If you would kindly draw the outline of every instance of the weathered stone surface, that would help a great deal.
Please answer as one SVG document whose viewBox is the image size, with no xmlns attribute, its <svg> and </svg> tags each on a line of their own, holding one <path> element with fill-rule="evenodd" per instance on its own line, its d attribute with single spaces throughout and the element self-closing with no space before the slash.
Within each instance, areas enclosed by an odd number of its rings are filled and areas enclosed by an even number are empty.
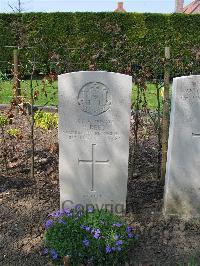
<svg viewBox="0 0 200 266">
<path fill-rule="evenodd" d="M 165 215 L 179 215 L 186 218 L 196 217 L 200 217 L 200 76 L 189 76 L 187 77 L 175 78 L 173 84 L 173 92 L 170 130 L 168 156 L 166 178 L 164 209 Z"/>
<path fill-rule="evenodd" d="M 85 206 L 89 204 L 98 205 L 99 209 L 107 204 L 119 209 L 123 207 L 116 205 L 120 204 L 125 207 L 126 201 L 128 170 L 129 138 L 130 113 L 131 99 L 132 79 L 130 76 L 114 73 L 103 72 L 79 72 L 66 74 L 59 76 L 59 150 L 60 154 L 59 163 L 60 184 L 61 208 L 66 207 L 72 204 L 81 204 Z M 108 210 L 111 206 L 107 206 Z"/>
</svg>

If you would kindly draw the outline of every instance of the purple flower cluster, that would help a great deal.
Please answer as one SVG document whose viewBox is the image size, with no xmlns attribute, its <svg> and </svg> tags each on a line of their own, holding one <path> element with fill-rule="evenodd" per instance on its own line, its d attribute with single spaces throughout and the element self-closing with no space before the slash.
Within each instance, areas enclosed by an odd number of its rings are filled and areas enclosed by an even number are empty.
<svg viewBox="0 0 200 266">
<path fill-rule="evenodd" d="M 58 259 L 58 255 L 56 251 L 53 249 L 51 249 L 50 254 L 53 260 L 57 260 Z"/>
<path fill-rule="evenodd" d="M 115 245 L 112 247 L 109 245 L 106 246 L 106 254 L 108 254 L 112 252 L 119 251 L 123 250 L 122 249 L 122 246 L 124 242 L 122 241 L 124 240 L 120 239 L 120 235 L 116 235 L 118 234 L 114 235 L 114 239 L 116 240 Z"/>
<path fill-rule="evenodd" d="M 65 208 L 63 211 L 65 215 L 69 216 L 67 217 L 72 217 L 73 215 L 70 209 Z"/>
<path fill-rule="evenodd" d="M 95 239 L 99 239 L 100 235 L 100 233 L 101 233 L 99 229 L 94 229 L 91 231 L 95 234 L 93 236 Z"/>
<path fill-rule="evenodd" d="M 112 252 L 119 251 L 123 250 L 122 249 L 123 241 L 122 240 L 118 240 L 115 242 L 115 246 L 112 247 L 109 245 L 106 246 L 106 254 L 108 254 Z"/>
<path fill-rule="evenodd" d="M 43 251 L 43 254 L 46 255 L 50 254 L 50 255 L 53 260 L 57 260 L 59 258 L 58 254 L 55 249 L 50 249 L 50 250 L 47 248 L 46 247 Z"/>
<path fill-rule="evenodd" d="M 65 220 L 61 219 L 59 219 L 58 222 L 59 223 L 63 224 L 67 224 Z"/>
<path fill-rule="evenodd" d="M 108 254 L 112 252 L 112 248 L 108 245 L 106 247 L 106 254 Z"/>
<path fill-rule="evenodd" d="M 85 239 L 84 241 L 83 239 L 83 243 L 85 247 L 88 247 L 90 243 L 89 240 Z"/>
<path fill-rule="evenodd" d="M 128 233 L 128 237 L 130 238 L 134 238 L 137 239 L 138 238 L 137 235 L 136 235 L 132 233 L 134 229 L 133 227 L 129 226 L 126 228 L 126 232 Z"/>
<path fill-rule="evenodd" d="M 83 205 L 79 204 L 75 205 L 74 209 L 78 212 L 83 210 L 84 209 Z"/>
<path fill-rule="evenodd" d="M 121 223 L 117 223 L 112 225 L 114 226 L 112 227 L 120 227 L 124 225 Z"/>
<path fill-rule="evenodd" d="M 47 220 L 45 224 L 45 228 L 46 230 L 52 226 L 53 224 L 53 220 Z"/>
<path fill-rule="evenodd" d="M 128 237 L 131 238 L 135 237 L 134 236 L 132 233 L 128 233 Z"/>
<path fill-rule="evenodd" d="M 122 240 L 120 235 L 116 234 L 114 236 L 115 241 L 114 246 L 107 245 L 106 248 L 106 254 L 117 251 L 121 251 L 123 248 L 123 244 L 125 243 L 127 243 Z M 101 237 L 101 233 L 100 229 L 92 229 L 90 226 L 82 225 L 80 227 L 87 232 L 90 232 L 95 239 L 105 238 L 102 235 Z M 133 229 L 132 227 L 128 226 L 125 230 L 128 235 L 129 238 L 132 238 L 136 236 L 132 233 Z M 111 226 L 119 228 L 123 226 L 123 224 L 121 223 L 115 223 Z M 83 242 L 84 246 L 89 246 L 89 241 L 85 239 Z"/>
<path fill-rule="evenodd" d="M 66 216 L 69 217 L 73 216 L 73 214 L 70 209 L 64 208 L 66 209 L 56 211 L 56 212 L 49 214 L 48 217 L 56 218 L 60 218 L 62 219 L 60 219 L 58 221 L 58 223 L 64 224 L 68 224 L 67 223 L 63 218 L 60 217 L 64 217 L 63 216 L 67 217 Z M 50 219 L 48 220 L 47 220 L 45 224 L 45 228 L 46 230 L 50 228 L 52 225 L 53 227 L 54 221 L 55 220 Z"/>
<path fill-rule="evenodd" d="M 117 247 L 118 246 L 123 244 L 123 241 L 121 240 L 117 240 L 116 243 Z"/>
<path fill-rule="evenodd" d="M 91 228 L 88 226 L 81 225 L 80 228 L 88 232 L 90 232 Z"/>
<path fill-rule="evenodd" d="M 50 217 L 58 218 L 64 214 L 63 211 L 64 210 L 59 210 L 53 213 L 48 215 Z"/>
<path fill-rule="evenodd" d="M 118 240 L 119 238 L 120 237 L 116 234 L 114 237 L 115 240 Z"/>
<path fill-rule="evenodd" d="M 92 213 L 94 210 L 94 208 L 92 207 L 88 207 L 87 211 L 88 213 Z"/>
<path fill-rule="evenodd" d="M 126 228 L 126 232 L 129 233 L 131 233 L 133 231 L 133 227 L 129 226 Z"/>
<path fill-rule="evenodd" d="M 93 229 L 89 226 L 81 225 L 80 228 L 88 232 L 91 232 L 92 233 L 94 238 L 97 239 L 101 238 L 100 237 L 101 232 L 100 229 Z"/>
<path fill-rule="evenodd" d="M 136 237 L 134 227 L 128 226 L 120 220 L 113 222 L 113 220 L 108 218 L 110 216 L 97 216 L 93 208 L 81 209 L 80 206 L 76 206 L 76 209 L 69 209 L 59 210 L 49 215 L 50 218 L 45 222 L 45 228 L 48 229 L 55 225 L 55 230 L 59 231 L 71 230 L 71 225 L 75 225 L 74 226 L 77 231 L 77 233 L 84 237 L 81 238 L 82 251 L 80 248 L 80 256 L 92 252 L 91 254 L 94 254 L 98 247 L 100 257 L 102 252 L 102 256 L 107 256 L 109 261 L 114 255 L 118 254 L 123 256 L 122 251 L 129 247 L 129 246 Z M 60 254 L 60 247 L 57 251 L 54 249 L 46 248 L 43 253 L 49 255 L 54 260 L 60 259 L 58 254 Z M 56 243 L 61 241 L 58 234 L 58 239 L 55 239 Z M 111 254 L 110 258 L 109 255 L 104 254 Z M 67 217 L 73 217 L 70 219 Z M 82 220 L 82 224 L 80 223 Z"/>
<path fill-rule="evenodd" d="M 122 250 L 123 240 L 122 240 L 118 238 L 119 240 L 118 239 L 115 243 L 115 247 L 112 248 L 113 251 L 121 251 Z"/>
<path fill-rule="evenodd" d="M 64 208 L 66 209 L 60 210 L 59 210 L 53 213 L 48 215 L 48 217 L 51 217 L 58 218 L 64 215 L 69 216 L 67 217 L 71 217 L 73 215 L 70 209 Z"/>
</svg>

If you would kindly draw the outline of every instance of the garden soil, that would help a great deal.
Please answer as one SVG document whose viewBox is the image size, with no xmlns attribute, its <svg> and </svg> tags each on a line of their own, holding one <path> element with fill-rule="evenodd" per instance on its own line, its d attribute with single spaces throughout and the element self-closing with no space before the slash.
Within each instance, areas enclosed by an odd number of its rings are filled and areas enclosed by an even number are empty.
<svg viewBox="0 0 200 266">
<path fill-rule="evenodd" d="M 0 139 L 0 249 L 0 265 L 5 266 L 28 266 L 51 265 L 50 259 L 42 254 L 43 246 L 44 227 L 43 224 L 48 215 L 59 208 L 58 152 L 58 142 L 57 129 L 53 129 L 48 131 L 40 129 L 35 129 L 35 178 L 31 180 L 30 173 L 31 144 L 30 135 L 30 124 L 29 119 L 26 115 L 16 114 L 13 119 L 13 123 L 6 128 L 18 128 L 18 136 L 9 136 L 6 133 L 6 144 L 1 134 Z M 188 265 L 200 265 L 200 220 L 195 220 L 185 221 L 175 217 L 164 219 L 162 212 L 163 202 L 164 184 L 157 175 L 159 169 L 158 142 L 156 132 L 153 124 L 149 118 L 145 117 L 140 120 L 138 142 L 133 151 L 134 141 L 134 119 L 131 123 L 130 144 L 130 163 L 127 200 L 127 211 L 126 218 L 129 223 L 136 227 L 139 236 L 138 240 L 129 255 L 130 260 L 129 265 L 137 265 L 144 266 L 157 265 L 161 266 Z M 3 156 L 4 149 L 6 152 L 6 158 L 8 165 L 8 172 L 6 172 Z M 8 110 L 0 110 L 1 114 L 6 113 Z M 192 264 L 193 258 L 197 264 Z"/>
</svg>

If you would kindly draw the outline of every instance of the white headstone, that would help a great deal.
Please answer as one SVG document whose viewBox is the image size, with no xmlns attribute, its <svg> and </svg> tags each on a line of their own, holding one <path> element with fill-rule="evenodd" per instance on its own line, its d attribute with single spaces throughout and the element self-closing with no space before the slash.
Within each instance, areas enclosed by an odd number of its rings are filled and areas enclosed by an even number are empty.
<svg viewBox="0 0 200 266">
<path fill-rule="evenodd" d="M 126 206 L 127 183 L 128 173 L 129 137 L 132 77 L 126 75 L 115 73 L 89 71 L 64 74 L 59 76 L 59 146 L 60 153 L 59 158 L 60 193 L 61 208 L 67 207 L 71 205 L 81 204 L 85 207 L 90 204 L 93 204 L 95 208 L 104 208 L 111 209 L 115 212 L 120 212 L 118 209 Z"/>
<path fill-rule="evenodd" d="M 169 138 L 168 156 L 167 163 L 164 210 L 165 214 L 170 215 L 178 215 L 184 218 L 199 217 L 200 215 L 200 76 L 189 76 L 187 77 L 175 78 L 173 84 L 172 108 L 171 113 L 171 118 Z"/>
</svg>

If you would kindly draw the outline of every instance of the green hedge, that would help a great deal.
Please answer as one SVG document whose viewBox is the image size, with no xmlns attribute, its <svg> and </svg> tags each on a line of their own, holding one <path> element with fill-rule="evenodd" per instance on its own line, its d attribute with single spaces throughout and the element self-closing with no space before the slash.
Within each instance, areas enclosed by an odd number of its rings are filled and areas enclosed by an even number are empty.
<svg viewBox="0 0 200 266">
<path fill-rule="evenodd" d="M 35 53 L 36 57 L 36 65 L 39 72 L 41 71 L 45 73 L 52 71 L 64 72 L 68 71 L 87 70 L 91 68 L 112 71 L 118 71 L 124 73 L 133 73 L 142 72 L 144 67 L 149 70 L 149 76 L 156 77 L 162 74 L 163 69 L 164 47 L 168 44 L 172 49 L 172 71 L 173 75 L 179 75 L 194 72 L 199 72 L 199 61 L 196 60 L 196 55 L 200 48 L 200 15 L 193 15 L 175 14 L 167 15 L 163 14 L 113 13 L 26 13 L 22 14 L 0 14 L 0 61 L 12 62 L 12 49 L 3 47 L 7 45 L 18 45 L 23 48 L 21 51 L 22 72 L 27 75 L 30 71 L 30 65 L 27 60 L 32 60 Z M 0 70 L 3 72 L 10 71 L 8 64 L 0 62 Z M 59 60 L 50 58 L 53 53 L 59 55 Z"/>
</svg>

